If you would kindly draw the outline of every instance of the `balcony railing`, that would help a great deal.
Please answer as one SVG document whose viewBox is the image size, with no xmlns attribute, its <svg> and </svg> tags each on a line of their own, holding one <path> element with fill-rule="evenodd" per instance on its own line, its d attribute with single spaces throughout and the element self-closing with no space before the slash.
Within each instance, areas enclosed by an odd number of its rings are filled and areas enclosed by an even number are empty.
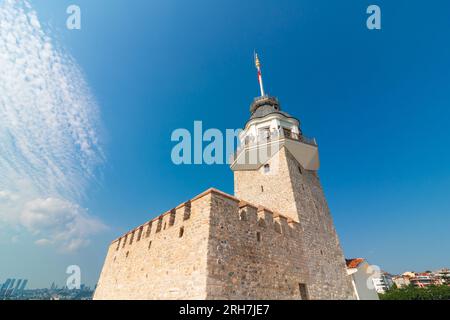
<svg viewBox="0 0 450 320">
<path fill-rule="evenodd" d="M 243 150 L 247 148 L 253 147 L 283 140 L 287 139 L 304 143 L 313 146 L 317 147 L 316 139 L 303 136 L 305 135 L 295 133 L 283 128 L 278 130 L 268 131 L 255 137 L 256 136 L 247 136 L 244 144 L 239 146 L 233 156 L 233 161 L 237 159 L 238 154 Z"/>
</svg>

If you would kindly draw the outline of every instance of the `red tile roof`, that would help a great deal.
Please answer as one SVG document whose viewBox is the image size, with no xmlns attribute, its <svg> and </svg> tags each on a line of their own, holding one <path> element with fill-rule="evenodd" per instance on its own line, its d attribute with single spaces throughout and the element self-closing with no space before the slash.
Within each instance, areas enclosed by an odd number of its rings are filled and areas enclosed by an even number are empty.
<svg viewBox="0 0 450 320">
<path fill-rule="evenodd" d="M 362 258 L 355 258 L 353 259 L 346 259 L 346 262 L 347 268 L 356 268 L 366 259 Z"/>
</svg>

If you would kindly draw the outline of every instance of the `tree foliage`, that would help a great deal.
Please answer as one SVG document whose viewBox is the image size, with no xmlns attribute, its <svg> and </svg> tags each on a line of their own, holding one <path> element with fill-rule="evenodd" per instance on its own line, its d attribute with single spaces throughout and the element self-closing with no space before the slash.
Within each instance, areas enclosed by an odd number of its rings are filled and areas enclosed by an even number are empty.
<svg viewBox="0 0 450 320">
<path fill-rule="evenodd" d="M 380 300 L 450 300 L 450 286 L 443 285 L 437 286 L 427 286 L 429 287 L 422 288 L 411 286 L 406 287 L 402 288 L 398 288 L 389 290 L 384 294 L 380 294 Z"/>
</svg>

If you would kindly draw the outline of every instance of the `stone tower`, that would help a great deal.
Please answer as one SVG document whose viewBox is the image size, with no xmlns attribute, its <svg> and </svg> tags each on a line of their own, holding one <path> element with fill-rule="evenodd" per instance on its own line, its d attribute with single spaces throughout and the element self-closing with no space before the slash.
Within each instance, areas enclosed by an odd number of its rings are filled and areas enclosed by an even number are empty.
<svg viewBox="0 0 450 320">
<path fill-rule="evenodd" d="M 251 105 L 251 117 L 239 137 L 241 144 L 234 156 L 231 167 L 234 172 L 235 197 L 215 189 L 210 189 L 127 232 L 116 239 L 110 244 L 93 299 L 354 299 L 351 279 L 347 276 L 345 261 L 317 173 L 319 166 L 317 143 L 302 135 L 299 121 L 281 110 L 278 100 L 264 94 L 259 62 L 256 56 L 261 95 Z"/>
<path fill-rule="evenodd" d="M 310 297 L 315 299 L 352 298 L 351 285 L 347 276 L 344 257 L 321 185 L 317 171 L 319 167 L 318 147 L 315 139 L 308 139 L 302 133 L 299 120 L 282 111 L 278 99 L 268 96 L 262 96 L 255 99 L 250 108 L 251 116 L 239 137 L 241 146 L 235 154 L 231 167 L 234 173 L 235 196 L 242 200 L 261 205 L 286 216 L 299 224 L 300 230 L 297 240 L 304 256 L 307 260 L 308 290 Z"/>
</svg>

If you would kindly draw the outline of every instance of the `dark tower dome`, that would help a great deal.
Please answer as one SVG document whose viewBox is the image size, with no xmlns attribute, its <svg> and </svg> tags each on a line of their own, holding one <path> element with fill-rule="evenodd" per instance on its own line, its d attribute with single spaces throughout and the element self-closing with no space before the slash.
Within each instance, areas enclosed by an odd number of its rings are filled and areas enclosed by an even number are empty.
<svg viewBox="0 0 450 320">
<path fill-rule="evenodd" d="M 286 112 L 281 111 L 280 103 L 276 97 L 269 96 L 256 97 L 250 107 L 251 116 L 250 120 L 258 118 L 261 118 L 273 113 L 277 113 L 285 116 L 289 118 L 294 118 Z"/>
</svg>

